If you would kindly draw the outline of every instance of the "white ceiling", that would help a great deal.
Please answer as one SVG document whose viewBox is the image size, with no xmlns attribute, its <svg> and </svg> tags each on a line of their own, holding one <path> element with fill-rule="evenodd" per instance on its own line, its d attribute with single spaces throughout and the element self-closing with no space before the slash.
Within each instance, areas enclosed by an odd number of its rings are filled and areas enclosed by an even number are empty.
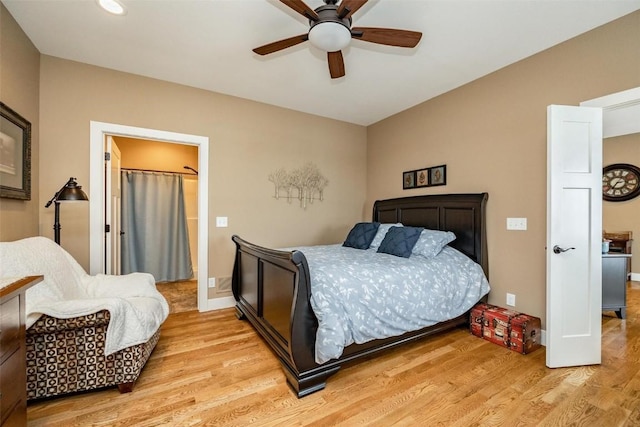
<svg viewBox="0 0 640 427">
<path fill-rule="evenodd" d="M 371 0 L 353 15 L 353 25 L 398 28 L 423 32 L 422 40 L 415 49 L 390 47 L 354 40 L 343 52 L 347 76 L 334 80 L 330 78 L 325 54 L 307 42 L 264 57 L 253 54 L 252 48 L 307 32 L 308 24 L 304 18 L 277 0 L 120 0 L 128 10 L 124 17 L 110 15 L 100 9 L 95 0 L 1 0 L 41 53 L 236 96 L 361 125 L 369 125 L 640 8 L 640 0 Z M 322 0 L 305 0 L 314 9 L 324 4 Z"/>
</svg>

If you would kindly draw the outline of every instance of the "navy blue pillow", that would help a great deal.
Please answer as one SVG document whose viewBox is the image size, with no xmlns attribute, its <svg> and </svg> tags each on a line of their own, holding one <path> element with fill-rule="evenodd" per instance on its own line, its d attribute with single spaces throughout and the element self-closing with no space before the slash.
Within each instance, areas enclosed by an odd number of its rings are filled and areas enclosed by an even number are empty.
<svg viewBox="0 0 640 427">
<path fill-rule="evenodd" d="M 368 249 L 371 242 L 374 238 L 380 225 L 378 222 L 361 222 L 363 223 L 358 223 L 352 228 L 342 246 L 360 249 Z"/>
<path fill-rule="evenodd" d="M 385 236 L 378 249 L 377 252 L 384 253 L 406 258 L 410 257 L 412 250 L 419 238 L 424 228 L 420 227 L 408 227 L 391 227 Z"/>
</svg>

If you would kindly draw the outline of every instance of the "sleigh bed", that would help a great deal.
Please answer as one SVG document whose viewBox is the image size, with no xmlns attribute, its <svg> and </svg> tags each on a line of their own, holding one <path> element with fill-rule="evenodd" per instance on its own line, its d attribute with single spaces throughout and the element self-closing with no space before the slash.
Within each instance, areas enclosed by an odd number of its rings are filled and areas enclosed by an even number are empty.
<svg viewBox="0 0 640 427">
<path fill-rule="evenodd" d="M 236 245 L 236 252 L 232 283 L 238 319 L 247 319 L 271 347 L 281 362 L 288 382 L 299 398 L 324 388 L 327 378 L 337 372 L 343 364 L 369 356 L 373 353 L 427 336 L 461 326 L 468 322 L 468 312 L 442 322 L 397 336 L 346 346 L 340 357 L 321 364 L 316 363 L 315 344 L 318 321 L 311 305 L 311 277 L 307 260 L 303 252 L 296 250 L 278 250 L 261 247 L 248 242 L 235 235 L 231 238 Z M 483 272 L 488 278 L 488 263 L 485 221 L 485 209 L 488 193 L 472 194 L 430 195 L 375 201 L 372 221 L 383 223 L 401 223 L 405 226 L 422 227 L 433 230 L 452 231 L 457 238 L 448 245 L 466 255 L 482 267 Z"/>
</svg>

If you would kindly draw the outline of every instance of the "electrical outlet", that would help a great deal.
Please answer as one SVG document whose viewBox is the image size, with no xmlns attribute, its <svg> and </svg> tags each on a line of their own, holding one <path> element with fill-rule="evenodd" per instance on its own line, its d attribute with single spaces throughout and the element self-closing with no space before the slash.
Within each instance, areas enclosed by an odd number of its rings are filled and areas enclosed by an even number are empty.
<svg viewBox="0 0 640 427">
<path fill-rule="evenodd" d="M 215 288 L 216 284 L 216 278 L 214 277 L 212 277 L 208 279 L 208 287 L 211 288 Z"/>
<path fill-rule="evenodd" d="M 506 222 L 507 230 L 527 230 L 527 218 L 507 218 L 507 224 Z"/>
<path fill-rule="evenodd" d="M 216 227 L 227 227 L 228 225 L 228 218 L 226 217 L 216 217 Z"/>
<path fill-rule="evenodd" d="M 506 296 L 506 305 L 514 307 L 516 304 L 516 298 L 515 294 L 507 293 Z"/>
</svg>

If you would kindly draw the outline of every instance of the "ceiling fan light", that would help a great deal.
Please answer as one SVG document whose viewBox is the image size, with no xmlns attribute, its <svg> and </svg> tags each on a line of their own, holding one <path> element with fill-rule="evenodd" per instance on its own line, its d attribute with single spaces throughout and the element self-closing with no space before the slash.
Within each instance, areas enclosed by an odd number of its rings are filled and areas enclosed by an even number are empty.
<svg viewBox="0 0 640 427">
<path fill-rule="evenodd" d="M 343 49 L 349 45 L 351 38 L 351 30 L 342 24 L 337 22 L 320 22 L 312 27 L 309 32 L 308 36 L 310 43 L 319 49 L 328 52 L 336 52 Z"/>
<path fill-rule="evenodd" d="M 124 15 L 126 11 L 123 5 L 116 0 L 97 0 L 100 7 L 106 11 L 112 14 L 117 15 Z"/>
</svg>

